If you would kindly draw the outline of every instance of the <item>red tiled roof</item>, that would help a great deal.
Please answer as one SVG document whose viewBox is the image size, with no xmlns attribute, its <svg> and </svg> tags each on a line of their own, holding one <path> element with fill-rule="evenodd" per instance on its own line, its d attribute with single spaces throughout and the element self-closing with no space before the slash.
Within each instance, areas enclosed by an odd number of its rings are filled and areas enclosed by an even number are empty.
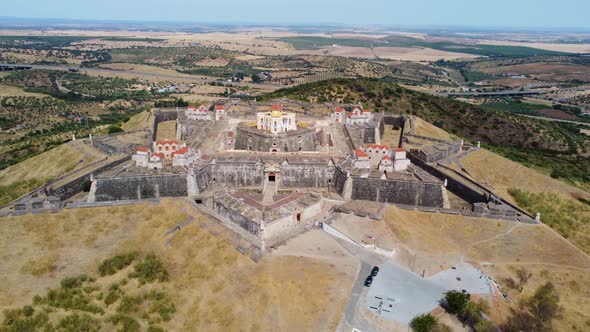
<svg viewBox="0 0 590 332">
<path fill-rule="evenodd" d="M 345 111 L 345 109 L 341 107 L 339 107 L 335 109 L 336 114 L 337 113 L 340 113 Z"/>
<path fill-rule="evenodd" d="M 196 110 L 196 106 L 191 106 L 193 105 L 189 106 L 188 105 L 187 109 L 192 110 Z"/>
<path fill-rule="evenodd" d="M 275 110 L 279 111 L 283 109 L 281 105 L 276 104 L 271 106 L 271 110 Z"/>
<path fill-rule="evenodd" d="M 162 141 L 156 141 L 156 145 L 170 145 L 177 144 L 177 145 L 180 144 L 176 141 L 170 140 L 164 140 Z"/>
<path fill-rule="evenodd" d="M 381 159 L 383 160 L 387 160 L 391 161 L 391 157 L 387 156 L 386 156 Z"/>
<path fill-rule="evenodd" d="M 355 155 L 358 157 L 368 157 L 368 155 L 363 151 L 359 149 L 355 149 L 357 150 L 354 150 Z"/>
<path fill-rule="evenodd" d="M 171 157 L 174 157 L 176 155 L 183 155 L 189 152 L 190 150 L 190 148 L 188 147 L 184 147 L 176 151 L 171 154 Z"/>
<path fill-rule="evenodd" d="M 140 147 L 135 151 L 140 152 L 149 152 L 149 149 L 144 147 Z"/>
<path fill-rule="evenodd" d="M 224 110 L 224 106 L 222 105 L 215 105 L 215 110 Z"/>
<path fill-rule="evenodd" d="M 395 148 L 394 151 L 397 152 L 405 152 L 407 151 L 403 148 Z"/>
<path fill-rule="evenodd" d="M 155 152 L 151 154 L 150 157 L 152 157 L 156 156 L 163 159 L 166 156 L 162 153 L 157 153 Z"/>
</svg>

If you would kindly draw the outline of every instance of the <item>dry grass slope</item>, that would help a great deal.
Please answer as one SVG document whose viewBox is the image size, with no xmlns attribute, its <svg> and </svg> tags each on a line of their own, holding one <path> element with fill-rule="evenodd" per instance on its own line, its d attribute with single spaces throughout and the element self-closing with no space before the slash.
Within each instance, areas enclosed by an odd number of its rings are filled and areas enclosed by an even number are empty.
<svg viewBox="0 0 590 332">
<path fill-rule="evenodd" d="M 416 270 L 437 271 L 438 265 L 444 262 L 448 266 L 464 260 L 486 265 L 483 269 L 502 285 L 504 289 L 509 291 L 511 300 L 507 306 L 517 306 L 519 300 L 532 293 L 536 287 L 545 281 L 550 280 L 555 284 L 560 295 L 564 313 L 563 317 L 555 323 L 555 331 L 570 330 L 575 326 L 579 331 L 587 328 L 586 322 L 590 319 L 590 299 L 587 286 L 590 282 L 590 257 L 578 249 L 544 225 L 530 225 L 511 222 L 400 210 L 390 206 L 386 211 L 385 220 L 391 231 L 411 254 L 411 264 L 416 264 Z M 506 277 L 514 277 L 513 269 L 522 266 L 534 273 L 533 279 L 522 294 L 509 288 L 505 281 Z M 500 301 L 499 307 L 494 307 L 494 319 L 499 322 L 506 317 L 509 308 Z"/>
<path fill-rule="evenodd" d="M 47 287 L 55 287 L 63 277 L 83 273 L 94 274 L 100 261 L 115 254 L 133 251 L 155 252 L 170 274 L 168 292 L 176 304 L 177 312 L 174 319 L 160 325 L 168 330 L 246 331 L 260 331 L 270 329 L 292 331 L 333 329 L 340 319 L 341 311 L 327 310 L 330 301 L 344 302 L 348 294 L 334 294 L 331 287 L 340 286 L 343 279 L 349 288 L 351 280 L 342 278 L 337 267 L 321 260 L 292 256 L 270 256 L 258 264 L 240 254 L 226 243 L 199 227 L 199 220 L 205 217 L 195 212 L 184 200 L 163 200 L 159 205 L 147 204 L 127 206 L 69 210 L 43 216 L 43 223 L 36 214 L 0 220 L 0 244 L 4 249 L 0 255 L 3 263 L 0 267 L 0 308 L 23 306 Z M 186 220 L 191 214 L 197 221 L 186 226 L 172 236 L 163 239 L 162 234 L 175 225 Z M 40 266 L 34 270 L 30 266 Z"/>
</svg>

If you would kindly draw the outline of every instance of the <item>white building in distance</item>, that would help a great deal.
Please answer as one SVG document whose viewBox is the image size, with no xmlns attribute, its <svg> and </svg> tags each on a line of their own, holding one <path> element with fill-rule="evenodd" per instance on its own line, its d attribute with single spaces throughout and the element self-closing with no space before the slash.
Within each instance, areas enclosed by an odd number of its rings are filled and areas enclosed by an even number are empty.
<svg viewBox="0 0 590 332">
<path fill-rule="evenodd" d="M 257 113 L 257 129 L 266 131 L 270 132 L 274 134 L 278 133 L 282 133 L 293 130 L 297 130 L 296 118 L 294 113 L 286 113 L 282 111 L 282 106 L 278 105 L 273 105 L 270 112 L 261 112 Z"/>
<path fill-rule="evenodd" d="M 208 109 L 205 105 L 206 104 L 201 104 L 198 108 L 194 106 L 188 106 L 185 112 L 185 114 L 189 120 L 200 120 L 211 121 L 212 117 Z"/>
</svg>

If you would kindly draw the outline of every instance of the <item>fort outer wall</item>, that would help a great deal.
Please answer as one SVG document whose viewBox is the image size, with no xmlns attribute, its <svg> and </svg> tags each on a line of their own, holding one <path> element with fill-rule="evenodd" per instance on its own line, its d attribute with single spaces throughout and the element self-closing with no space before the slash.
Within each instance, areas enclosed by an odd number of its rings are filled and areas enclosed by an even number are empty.
<svg viewBox="0 0 590 332">
<path fill-rule="evenodd" d="M 46 196 L 55 196 L 59 198 L 64 201 L 83 191 L 84 189 L 84 184 L 91 181 L 91 174 L 97 174 L 118 165 L 131 159 L 131 157 L 129 156 L 111 162 L 96 169 L 91 172 L 84 174 L 61 186 L 57 188 L 51 188 L 48 186 L 44 189 Z"/>
<path fill-rule="evenodd" d="M 466 185 L 452 177 L 440 171 L 434 167 L 427 164 L 423 161 L 417 157 L 410 153 L 407 155 L 411 162 L 413 163 L 429 173 L 434 176 L 443 181 L 446 179 L 447 181 L 447 189 L 464 200 L 472 204 L 479 202 L 486 202 L 489 200 L 485 192 L 476 190 Z"/>
<path fill-rule="evenodd" d="M 151 176 L 146 175 L 136 176 L 108 177 L 97 177 L 93 184 L 94 188 L 91 190 L 94 197 L 94 201 L 99 201 L 132 200 L 165 197 L 184 197 L 188 196 L 189 189 L 187 183 L 187 174 L 167 174 Z"/>
<path fill-rule="evenodd" d="M 279 187 L 283 187 L 290 188 L 294 187 L 315 188 L 328 188 L 333 182 L 335 167 L 334 165 L 317 165 L 295 164 L 288 165 L 282 165 L 280 174 Z"/>
<path fill-rule="evenodd" d="M 443 189 L 442 184 L 438 183 L 429 182 L 394 180 L 387 179 L 352 177 L 352 200 L 366 200 L 380 202 L 410 205 L 434 207 L 444 207 Z"/>
</svg>

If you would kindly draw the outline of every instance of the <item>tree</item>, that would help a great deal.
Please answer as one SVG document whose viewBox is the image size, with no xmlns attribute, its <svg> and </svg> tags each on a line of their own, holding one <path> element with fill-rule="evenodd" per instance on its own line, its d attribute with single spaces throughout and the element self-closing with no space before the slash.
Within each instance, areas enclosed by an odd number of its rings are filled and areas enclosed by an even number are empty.
<svg viewBox="0 0 590 332">
<path fill-rule="evenodd" d="M 533 296 L 527 301 L 527 305 L 532 315 L 533 315 L 546 325 L 550 326 L 553 319 L 558 318 L 560 315 L 559 296 L 556 291 L 554 285 L 550 282 L 548 282 L 538 288 Z"/>
<path fill-rule="evenodd" d="M 261 81 L 260 77 L 256 74 L 252 74 L 251 77 L 252 81 L 255 83 L 257 83 Z"/>
<path fill-rule="evenodd" d="M 419 332 L 432 332 L 438 323 L 438 318 L 429 313 L 427 313 L 414 317 L 410 323 L 410 325 L 414 331 Z"/>
<path fill-rule="evenodd" d="M 462 314 L 465 308 L 469 301 L 470 297 L 470 293 L 465 293 L 458 291 L 452 290 L 446 293 L 445 292 L 444 306 L 447 311 L 452 314 Z"/>
<path fill-rule="evenodd" d="M 526 268 L 522 267 L 516 271 L 517 279 L 517 290 L 521 293 L 525 286 L 526 285 L 533 274 L 525 269 Z"/>
<path fill-rule="evenodd" d="M 534 331 L 543 332 L 552 330 L 552 321 L 560 316 L 559 297 L 552 283 L 547 282 L 536 290 L 534 295 L 524 302 L 520 310 L 512 310 L 512 314 L 501 329 L 506 332 L 517 331 Z"/>
</svg>

